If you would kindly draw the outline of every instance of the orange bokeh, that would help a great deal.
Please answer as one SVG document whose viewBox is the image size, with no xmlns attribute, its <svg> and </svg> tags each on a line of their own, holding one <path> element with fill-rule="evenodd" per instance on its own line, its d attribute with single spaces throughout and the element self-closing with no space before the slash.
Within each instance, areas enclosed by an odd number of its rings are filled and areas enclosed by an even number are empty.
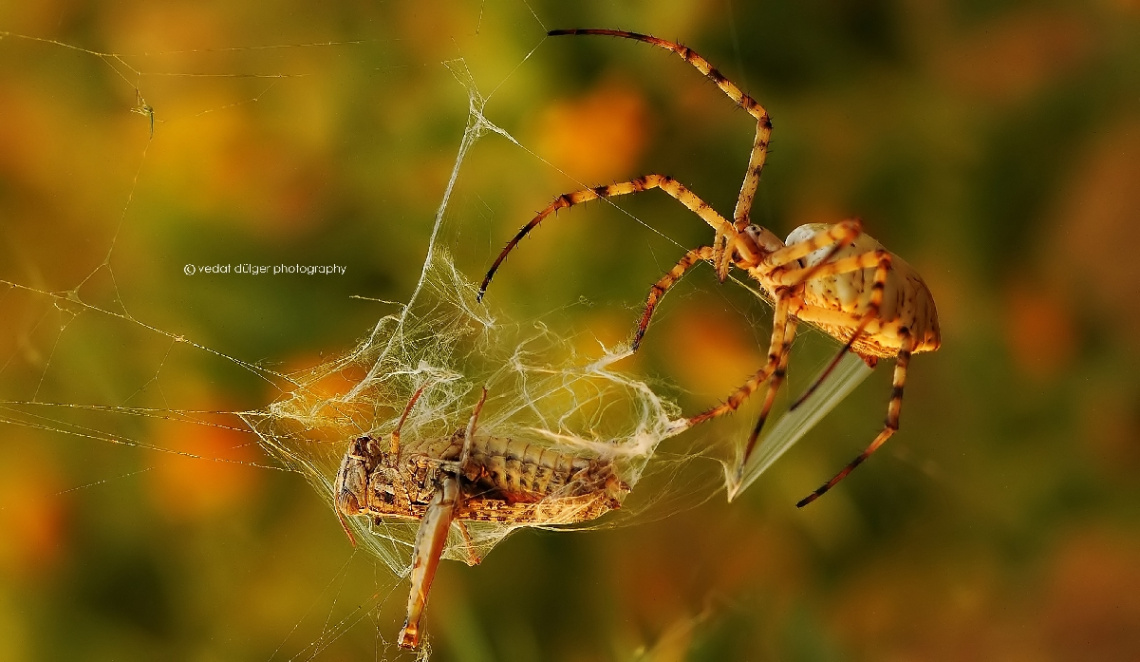
<svg viewBox="0 0 1140 662">
<path fill-rule="evenodd" d="M 1140 649 L 1140 596 L 1140 542 L 1134 538 L 1103 530 L 1091 529 L 1075 532 L 1062 543 L 1048 571 L 1043 623 L 1045 636 L 1061 659 L 1114 660 L 1136 659 L 1135 655 Z"/>
<path fill-rule="evenodd" d="M 346 363 L 335 370 L 332 363 L 326 362 L 319 357 L 301 356 L 288 363 L 297 367 L 286 371 L 299 386 L 289 395 L 307 404 L 301 408 L 310 413 L 313 421 L 320 420 L 323 428 L 333 428 L 330 433 L 336 438 L 348 439 L 360 429 L 360 425 L 374 414 L 374 404 L 364 396 L 350 402 L 342 398 L 359 385 L 367 376 L 367 369 L 363 363 Z M 337 427 L 337 423 L 345 424 L 342 430 Z M 356 421 L 356 425 L 348 425 L 347 421 Z"/>
<path fill-rule="evenodd" d="M 584 182 L 602 182 L 616 178 L 628 178 L 643 151 L 650 132 L 650 118 L 646 103 L 638 88 L 617 77 L 610 77 L 580 97 L 552 102 L 537 117 L 533 131 L 538 135 L 536 152 L 549 162 L 555 164 L 571 177 Z"/>
<path fill-rule="evenodd" d="M 744 319 L 715 306 L 694 302 L 686 311 L 678 314 L 674 323 L 663 325 L 663 337 L 658 341 L 661 346 L 671 348 L 664 356 L 669 374 L 675 376 L 677 382 L 695 393 L 713 393 L 725 396 L 763 366 L 764 358 Z"/>
<path fill-rule="evenodd" d="M 257 495 L 262 481 L 262 469 L 247 464 L 265 461 L 252 436 L 235 430 L 204 425 L 178 425 L 162 436 L 161 445 L 173 452 L 156 453 L 153 463 L 153 469 L 146 474 L 150 493 L 156 508 L 173 520 L 202 520 L 222 516 L 234 509 L 242 510 L 245 503 Z"/>
<path fill-rule="evenodd" d="M 0 566 L 0 572 L 11 577 L 28 577 L 50 569 L 61 559 L 65 549 L 65 536 L 69 509 L 64 484 L 59 475 L 57 465 L 49 455 L 24 447 L 19 456 L 7 456 L 0 460 Z"/>
<path fill-rule="evenodd" d="M 1014 13 L 1000 20 L 987 23 L 985 29 L 963 36 L 942 53 L 938 65 L 945 78 L 959 91 L 982 98 L 990 102 L 1013 103 L 1023 100 L 1038 92 L 1042 87 L 1075 70 L 1096 46 L 1087 24 L 1063 13 L 1033 10 Z"/>
<path fill-rule="evenodd" d="M 1006 318 L 1005 323 L 1006 341 L 1015 364 L 1025 374 L 1036 379 L 1049 379 L 1057 377 L 1071 364 L 1077 349 L 1077 333 L 1071 310 L 1054 295 L 1022 282 L 1015 282 L 1006 289 Z"/>
</svg>

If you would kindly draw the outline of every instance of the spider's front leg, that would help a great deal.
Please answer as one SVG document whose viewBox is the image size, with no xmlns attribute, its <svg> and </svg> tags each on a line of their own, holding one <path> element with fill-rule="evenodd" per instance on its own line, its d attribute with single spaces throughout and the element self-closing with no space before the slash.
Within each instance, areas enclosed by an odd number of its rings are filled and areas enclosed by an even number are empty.
<svg viewBox="0 0 1140 662">
<path fill-rule="evenodd" d="M 495 274 L 511 251 L 535 228 L 545 219 L 558 210 L 601 198 L 609 198 L 659 188 L 678 201 L 716 230 L 718 236 L 730 237 L 727 249 L 732 256 L 734 250 L 745 262 L 754 263 L 761 258 L 752 242 L 742 240 L 742 234 L 730 223 L 697 195 L 673 178 L 665 175 L 651 174 L 630 181 L 578 191 L 561 195 L 518 231 L 501 252 L 490 268 L 481 284 L 476 297 L 477 301 L 481 301 Z"/>
<path fill-rule="evenodd" d="M 694 67 L 715 85 L 736 104 L 756 120 L 757 127 L 748 165 L 733 214 L 734 227 L 737 232 L 742 232 L 750 225 L 749 216 L 766 160 L 772 132 L 772 124 L 768 113 L 765 108 L 726 77 L 706 59 L 687 46 L 648 35 L 626 31 L 609 29 L 550 30 L 549 36 L 570 35 L 603 35 L 636 40 L 674 53 Z M 721 283 L 726 279 L 733 260 L 731 234 L 718 231 L 713 243 L 715 265 Z"/>
</svg>

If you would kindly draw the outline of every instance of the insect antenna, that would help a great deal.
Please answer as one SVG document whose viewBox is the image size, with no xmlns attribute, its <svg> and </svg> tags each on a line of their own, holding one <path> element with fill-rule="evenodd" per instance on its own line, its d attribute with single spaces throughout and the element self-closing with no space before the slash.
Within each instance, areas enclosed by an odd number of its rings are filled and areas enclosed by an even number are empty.
<svg viewBox="0 0 1140 662">
<path fill-rule="evenodd" d="M 487 388 L 484 386 L 479 400 L 474 409 L 466 430 L 465 436 L 458 464 L 460 471 L 462 471 L 467 462 L 470 453 L 470 449 L 473 442 L 477 421 L 487 397 Z"/>
<path fill-rule="evenodd" d="M 414 405 L 430 382 L 426 382 L 425 384 L 421 385 L 413 395 L 406 406 L 398 422 L 396 427 L 391 434 L 390 447 L 390 453 L 398 457 L 399 449 L 400 431 Z"/>
<path fill-rule="evenodd" d="M 347 523 L 343 513 L 339 508 L 334 508 L 337 514 L 338 519 L 353 548 L 356 548 L 357 544 L 355 537 Z"/>
</svg>

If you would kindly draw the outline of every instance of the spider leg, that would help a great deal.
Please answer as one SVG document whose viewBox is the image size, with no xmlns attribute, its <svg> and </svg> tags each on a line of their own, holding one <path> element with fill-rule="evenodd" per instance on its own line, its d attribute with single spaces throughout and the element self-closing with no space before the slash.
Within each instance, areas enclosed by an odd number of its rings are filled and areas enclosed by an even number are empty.
<svg viewBox="0 0 1140 662">
<path fill-rule="evenodd" d="M 861 333 L 857 331 L 844 345 L 814 382 L 791 404 L 788 411 L 793 411 L 805 402 L 818 388 L 834 370 L 848 351 L 850 351 L 854 343 Z"/>
<path fill-rule="evenodd" d="M 575 29 L 571 30 L 554 30 L 547 33 L 551 36 L 585 34 L 612 36 L 640 41 L 673 52 L 690 64 L 711 81 L 734 102 L 757 120 L 757 129 L 747 168 L 734 211 L 734 226 L 740 232 L 750 224 L 749 217 L 767 155 L 772 129 L 770 117 L 764 108 L 712 66 L 710 62 L 686 46 L 645 34 L 609 29 Z M 728 249 L 728 235 L 718 234 L 714 243 L 718 275 L 722 282 L 726 279 L 731 263 L 732 251 Z"/>
<path fill-rule="evenodd" d="M 871 444 L 863 452 L 857 456 L 837 474 L 822 486 L 797 503 L 797 507 L 802 507 L 814 501 L 833 487 L 873 453 L 898 430 L 900 414 L 907 369 L 915 341 L 908 331 L 904 329 L 899 332 L 904 336 L 904 346 L 899 351 L 893 378 L 892 392 L 888 407 L 888 413 L 884 428 Z"/>
<path fill-rule="evenodd" d="M 823 277 L 875 266 L 876 269 L 867 311 L 860 320 L 851 336 L 827 367 L 820 375 L 791 406 L 789 410 L 794 410 L 806 400 L 818 388 L 834 369 L 845 354 L 852 348 L 871 322 L 879 318 L 887 276 L 891 263 L 891 255 L 883 249 L 836 261 L 827 265 L 808 277 Z M 820 309 L 807 309 L 817 311 Z"/>
<path fill-rule="evenodd" d="M 789 325 L 795 325 L 788 316 L 789 301 L 785 295 L 776 299 L 772 335 L 767 360 L 764 366 L 739 388 L 730 395 L 725 402 L 689 419 L 691 426 L 734 411 L 770 376 L 779 368 L 781 357 L 786 356 L 794 330 L 789 334 Z"/>
<path fill-rule="evenodd" d="M 649 294 L 644 312 L 639 322 L 630 346 L 632 352 L 637 350 L 649 324 L 653 313 L 660 300 L 667 292 L 683 275 L 690 268 L 698 262 L 712 260 L 714 253 L 714 248 L 705 246 L 691 250 L 668 272 L 656 283 L 652 287 Z"/>
<path fill-rule="evenodd" d="M 784 380 L 787 368 L 790 346 L 793 339 L 798 321 L 795 317 L 788 317 L 787 330 L 781 346 L 779 362 L 771 377 L 764 403 L 753 430 L 746 444 L 739 468 L 742 471 L 756 444 L 773 405 L 775 397 Z"/>
<path fill-rule="evenodd" d="M 738 232 L 731 224 L 698 196 L 670 176 L 651 174 L 630 181 L 568 193 L 558 197 L 546 208 L 540 212 L 511 239 L 491 266 L 479 288 L 476 299 L 481 301 L 493 277 L 510 252 L 524 238 L 548 216 L 558 210 L 601 198 L 609 198 L 652 189 L 659 188 L 684 205 L 717 231 L 718 236 L 727 236 L 735 249 L 745 259 L 754 262 L 759 258 L 750 242 L 736 241 Z"/>
<path fill-rule="evenodd" d="M 760 267 L 767 269 L 774 269 L 789 264 L 822 248 L 833 245 L 841 246 L 847 242 L 853 240 L 862 233 L 862 225 L 859 219 L 855 218 L 843 221 L 820 231 L 805 240 L 794 243 L 768 254 L 761 262 Z M 824 259 L 818 264 L 826 264 L 830 260 Z"/>
<path fill-rule="evenodd" d="M 833 255 L 860 232 L 860 222 L 856 219 L 840 223 L 819 232 L 809 239 L 775 251 L 765 259 L 764 264 L 772 260 L 775 269 L 829 245 L 834 246 L 827 256 L 817 264 L 808 267 L 772 273 L 769 277 L 773 283 L 794 290 L 808 280 L 852 272 L 873 266 L 877 267 L 869 304 L 868 311 L 860 321 L 851 338 L 839 356 L 849 349 L 872 321 L 878 318 L 887 274 L 890 264 L 890 255 L 885 251 L 876 251 L 831 262 Z M 747 461 L 759 437 L 786 372 L 786 355 L 794 333 L 793 324 L 784 342 L 782 361 L 773 372 L 767 395 L 756 425 L 747 443 L 741 466 Z M 830 367 L 809 389 L 808 394 L 814 391 L 830 371 Z M 793 408 L 806 398 L 806 394 L 793 403 Z M 845 316 L 842 321 L 849 323 L 849 319 Z"/>
<path fill-rule="evenodd" d="M 872 287 L 871 306 L 877 308 L 881 303 L 882 293 L 891 263 L 891 256 L 888 251 L 881 249 L 833 261 L 796 269 L 778 271 L 770 276 L 773 282 L 782 285 L 793 287 L 809 280 L 828 277 L 876 267 L 876 275 Z M 880 303 L 875 303 L 876 297 Z"/>
</svg>

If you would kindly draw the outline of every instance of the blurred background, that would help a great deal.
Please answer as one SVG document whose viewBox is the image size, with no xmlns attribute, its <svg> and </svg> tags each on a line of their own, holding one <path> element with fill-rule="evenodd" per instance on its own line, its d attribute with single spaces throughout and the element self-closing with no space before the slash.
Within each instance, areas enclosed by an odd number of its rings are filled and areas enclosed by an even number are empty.
<svg viewBox="0 0 1140 662">
<path fill-rule="evenodd" d="M 57 0 L 0 5 L 0 521 L 0 659 L 411 659 L 393 647 L 407 587 L 349 545 L 326 501 L 298 474 L 278 470 L 230 412 L 263 407 L 283 394 L 246 365 L 289 373 L 348 350 L 413 290 L 468 118 L 468 93 L 452 73 L 466 70 L 485 99 L 484 116 L 519 142 L 488 134 L 467 155 L 445 213 L 458 268 L 475 281 L 517 228 L 560 193 L 652 172 L 672 174 L 729 216 L 755 131 L 748 117 L 676 56 L 632 42 L 598 37 L 544 37 L 551 27 L 613 27 L 648 33 L 691 45 L 770 110 L 775 135 L 751 219 L 784 236 L 799 224 L 862 216 L 868 231 L 924 274 L 941 312 L 943 349 L 913 359 L 899 434 L 839 487 L 805 510 L 793 506 L 872 440 L 885 414 L 891 370 L 884 365 L 734 504 L 680 479 L 643 488 L 674 492 L 628 526 L 579 533 L 521 532 L 474 568 L 443 564 L 426 618 L 435 659 L 682 660 L 1140 660 L 1140 348 L 1140 261 L 1131 254 L 1140 241 L 1140 5 L 1133 0 L 1066 2 L 634 2 L 573 9 L 554 2 L 346 3 L 104 3 Z M 611 345 L 628 336 L 649 286 L 690 247 L 709 241 L 708 227 L 662 194 L 564 211 L 524 243 L 497 278 L 487 303 L 504 318 L 541 320 Z M 761 364 L 769 334 L 767 306 L 701 267 L 667 298 L 639 356 L 625 364 L 692 411 L 720 399 Z M 184 274 L 184 264 L 342 264 L 344 276 Z M 801 388 L 838 346 L 817 331 L 798 337 L 791 368 Z M 747 415 L 689 432 L 664 454 L 736 443 Z M 715 462 L 682 470 L 717 474 Z"/>
</svg>

